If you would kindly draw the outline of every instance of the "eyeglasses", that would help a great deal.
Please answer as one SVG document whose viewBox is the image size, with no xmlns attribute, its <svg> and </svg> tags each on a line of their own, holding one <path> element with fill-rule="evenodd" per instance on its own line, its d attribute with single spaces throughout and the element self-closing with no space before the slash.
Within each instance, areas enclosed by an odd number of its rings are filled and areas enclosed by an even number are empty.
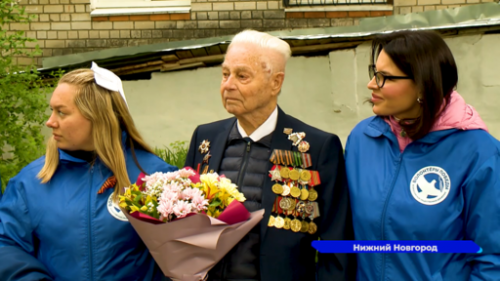
<svg viewBox="0 0 500 281">
<path fill-rule="evenodd" d="M 381 88 L 384 86 L 386 79 L 413 79 L 412 77 L 406 76 L 388 76 L 376 71 L 376 69 L 375 65 L 371 64 L 369 66 L 369 78 L 372 79 L 373 79 L 374 76 L 375 78 L 376 83 L 380 89 Z"/>
</svg>

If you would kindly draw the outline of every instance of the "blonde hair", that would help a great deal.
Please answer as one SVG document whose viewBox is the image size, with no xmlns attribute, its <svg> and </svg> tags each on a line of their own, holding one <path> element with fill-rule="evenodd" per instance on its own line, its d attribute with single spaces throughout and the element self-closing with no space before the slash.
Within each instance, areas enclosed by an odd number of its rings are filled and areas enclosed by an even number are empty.
<svg viewBox="0 0 500 281">
<path fill-rule="evenodd" d="M 138 167 L 142 170 L 135 156 L 134 145 L 153 154 L 151 149 L 142 138 L 135 125 L 125 102 L 119 92 L 108 90 L 96 84 L 93 71 L 89 69 L 77 69 L 66 74 L 59 80 L 58 84 L 67 84 L 76 86 L 77 90 L 75 94 L 74 103 L 83 116 L 92 122 L 92 136 L 95 149 L 97 155 L 107 167 L 111 170 L 117 181 L 115 188 L 114 195 L 118 194 L 120 188 L 131 185 L 126 168 L 126 163 L 122 145 L 122 130 L 127 133 L 134 159 Z M 52 136 L 47 143 L 45 164 L 37 176 L 42 180 L 42 183 L 47 183 L 53 176 L 59 164 L 59 155 L 56 142 Z"/>
</svg>

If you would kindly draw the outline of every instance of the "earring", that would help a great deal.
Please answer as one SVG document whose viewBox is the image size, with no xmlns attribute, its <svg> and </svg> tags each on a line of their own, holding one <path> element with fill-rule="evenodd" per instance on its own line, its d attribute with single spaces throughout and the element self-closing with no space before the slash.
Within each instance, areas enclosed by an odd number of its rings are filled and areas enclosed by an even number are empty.
<svg viewBox="0 0 500 281">
<path fill-rule="evenodd" d="M 420 104 L 424 103 L 423 102 L 420 98 L 417 98 L 417 102 Z"/>
</svg>

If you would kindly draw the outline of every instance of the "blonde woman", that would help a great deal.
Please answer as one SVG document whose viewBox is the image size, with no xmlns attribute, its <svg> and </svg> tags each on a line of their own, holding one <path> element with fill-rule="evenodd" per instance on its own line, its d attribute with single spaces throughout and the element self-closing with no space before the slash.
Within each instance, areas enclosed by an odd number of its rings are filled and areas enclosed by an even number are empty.
<svg viewBox="0 0 500 281">
<path fill-rule="evenodd" d="M 10 181 L 0 204 L 0 256 L 5 257 L 0 264 L 0 275 L 2 280 L 159 280 L 162 275 L 144 244 L 116 205 L 115 198 L 120 189 L 134 182 L 141 171 L 148 173 L 159 171 L 165 172 L 177 170 L 154 155 L 135 127 L 127 106 L 120 79 L 111 72 L 94 64 L 92 69 L 79 69 L 68 73 L 61 78 L 50 100 L 52 113 L 46 124 L 51 129 L 53 134 L 48 143 L 46 155 L 31 163 Z"/>
</svg>

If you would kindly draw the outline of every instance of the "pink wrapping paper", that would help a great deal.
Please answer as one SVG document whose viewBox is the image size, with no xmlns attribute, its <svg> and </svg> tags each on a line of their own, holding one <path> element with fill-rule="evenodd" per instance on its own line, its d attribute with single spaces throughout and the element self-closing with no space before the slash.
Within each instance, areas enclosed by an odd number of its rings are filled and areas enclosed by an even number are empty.
<svg viewBox="0 0 500 281">
<path fill-rule="evenodd" d="M 202 280 L 211 268 L 220 260 L 256 225 L 263 219 L 264 209 L 249 213 L 243 205 L 235 200 L 238 204 L 231 203 L 220 216 L 228 222 L 232 222 L 248 215 L 243 214 L 241 207 L 249 214 L 248 220 L 233 224 L 228 224 L 222 221 L 203 214 L 197 214 L 167 223 L 159 223 L 143 218 L 139 215 L 131 215 L 122 210 L 149 250 L 155 260 L 163 272 L 165 276 L 177 281 L 197 281 Z M 232 215 L 222 215 L 228 210 L 230 205 Z"/>
</svg>

